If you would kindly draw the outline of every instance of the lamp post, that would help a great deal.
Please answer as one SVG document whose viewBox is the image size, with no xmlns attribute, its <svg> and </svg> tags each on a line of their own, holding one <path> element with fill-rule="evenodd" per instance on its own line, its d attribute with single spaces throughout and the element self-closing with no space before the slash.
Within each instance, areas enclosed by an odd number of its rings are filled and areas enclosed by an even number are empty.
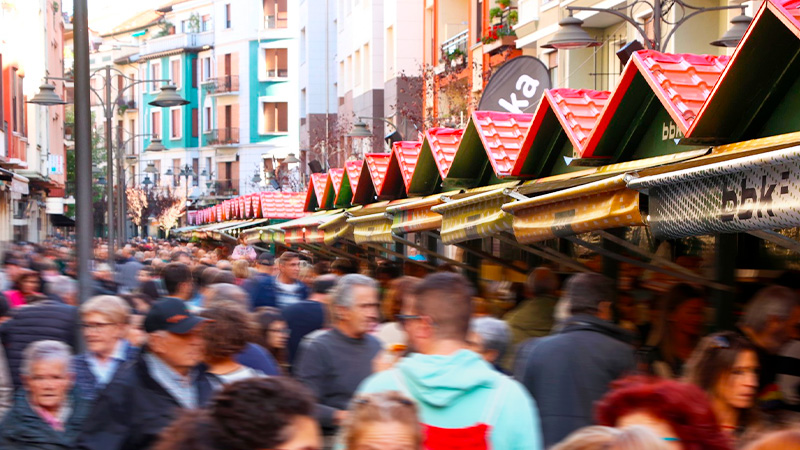
<svg viewBox="0 0 800 450">
<path fill-rule="evenodd" d="M 116 216 L 117 220 L 116 226 L 118 229 L 120 245 L 122 247 L 127 240 L 126 228 L 125 224 L 127 215 L 126 189 L 127 185 L 125 170 L 122 157 L 126 146 L 135 139 L 141 137 L 151 137 L 151 143 L 143 150 L 148 153 L 164 151 L 165 147 L 161 144 L 161 140 L 155 135 L 151 133 L 135 134 L 128 133 L 132 135 L 127 139 L 117 144 L 117 172 L 119 176 L 119 186 L 117 194 L 117 212 Z M 129 159 L 135 161 L 139 158 L 134 155 L 129 155 Z M 117 128 L 125 132 L 124 128 Z"/>
<path fill-rule="evenodd" d="M 169 79 L 143 80 L 137 80 L 127 76 L 116 68 L 107 65 L 102 69 L 98 69 L 88 74 L 88 79 L 99 76 L 104 78 L 104 96 L 101 96 L 99 89 L 95 89 L 89 85 L 88 90 L 96 95 L 100 101 L 106 121 L 105 131 L 108 173 L 107 177 L 108 249 L 109 247 L 108 262 L 113 268 L 115 238 L 113 212 L 113 154 L 111 134 L 115 109 L 122 99 L 125 92 L 140 84 L 151 83 L 171 83 Z M 176 86 L 168 84 L 162 86 L 158 96 L 148 104 L 158 107 L 167 107 L 180 106 L 191 103 L 178 95 Z M 53 96 L 57 97 L 52 86 L 45 83 L 39 93 L 28 102 L 48 106 L 56 104 Z M 112 100 L 112 72 L 128 83 L 119 90 L 116 98 Z M 45 77 L 45 80 L 55 80 L 70 81 L 64 78 L 54 77 Z M 78 85 L 83 81 L 76 78 L 76 99 L 78 98 Z M 76 124 L 79 116 L 76 100 Z M 76 131 L 76 147 L 78 144 L 77 139 L 78 135 Z M 78 7 L 77 2 L 75 6 L 77 12 Z M 91 95 L 86 91 L 85 96 Z M 76 46 L 81 44 L 76 41 Z"/>
<path fill-rule="evenodd" d="M 403 137 L 396 125 L 386 118 L 379 117 L 360 116 L 356 117 L 359 121 L 354 124 L 350 133 L 345 136 L 356 140 L 356 142 L 361 142 L 361 147 L 364 147 L 364 142 L 373 138 L 373 134 L 368 127 L 364 120 L 375 120 L 383 122 L 391 126 L 395 130 L 384 137 L 385 142 L 390 146 L 390 151 L 394 142 L 402 141 Z"/>
<path fill-rule="evenodd" d="M 571 49 L 593 47 L 603 44 L 593 38 L 582 28 L 584 21 L 572 15 L 576 11 L 587 11 L 612 14 L 631 24 L 642 37 L 645 48 L 663 52 L 676 30 L 697 14 L 714 11 L 740 9 L 742 14 L 731 19 L 732 26 L 720 39 L 711 43 L 716 46 L 731 47 L 736 46 L 743 36 L 752 18 L 745 15 L 745 7 L 740 5 L 705 7 L 699 7 L 685 3 L 683 0 L 638 0 L 633 2 L 628 2 L 616 8 L 605 8 L 574 6 L 566 6 L 569 15 L 559 22 L 560 27 L 551 40 L 541 47 L 559 49 Z M 652 9 L 653 33 L 653 40 L 650 39 L 642 24 L 633 18 L 641 15 L 634 15 L 634 8 L 638 8 L 643 5 Z M 668 16 L 672 10 L 681 11 L 680 18 L 673 22 Z M 662 38 L 662 29 L 666 26 L 672 26 L 671 30 Z"/>
<path fill-rule="evenodd" d="M 188 221 L 188 209 L 191 204 L 191 200 L 189 200 L 189 195 L 188 191 L 189 183 L 189 178 L 194 178 L 196 181 L 196 175 L 191 166 L 187 164 L 179 171 L 178 178 L 184 178 L 185 194 L 185 200 L 187 223 Z"/>
</svg>

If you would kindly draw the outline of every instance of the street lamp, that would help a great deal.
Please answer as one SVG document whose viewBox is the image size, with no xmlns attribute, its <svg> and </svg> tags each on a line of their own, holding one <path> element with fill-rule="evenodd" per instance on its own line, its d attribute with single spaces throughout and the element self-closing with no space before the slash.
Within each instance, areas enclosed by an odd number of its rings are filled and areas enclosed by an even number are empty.
<svg viewBox="0 0 800 450">
<path fill-rule="evenodd" d="M 569 49 L 593 47 L 602 44 L 590 36 L 582 27 L 583 21 L 572 16 L 575 11 L 586 11 L 606 13 L 614 15 L 631 24 L 642 37 L 646 48 L 658 51 L 663 51 L 678 28 L 684 24 L 691 18 L 699 14 L 713 11 L 739 9 L 743 12 L 731 21 L 733 25 L 720 40 L 710 43 L 717 46 L 734 46 L 741 40 L 749 23 L 752 19 L 744 14 L 745 8 L 740 5 L 705 7 L 699 7 L 688 4 L 681 0 L 638 0 L 634 2 L 628 2 L 619 7 L 613 8 L 603 8 L 576 6 L 566 6 L 569 16 L 559 22 L 560 27 L 550 42 L 541 47 L 559 49 Z M 652 10 L 653 32 L 653 39 L 648 39 L 648 34 L 644 29 L 642 24 L 633 19 L 642 15 L 634 13 L 634 8 L 640 8 L 642 4 L 647 6 Z M 681 11 L 681 18 L 674 22 L 668 17 L 672 9 Z M 672 25 L 672 29 L 662 38 L 662 26 Z"/>
<path fill-rule="evenodd" d="M 104 77 L 104 98 L 100 95 L 99 90 L 89 86 L 89 90 L 97 96 L 103 109 L 106 122 L 106 147 L 108 172 L 107 176 L 108 228 L 108 262 L 113 268 L 115 261 L 115 253 L 114 249 L 115 239 L 113 212 L 113 153 L 111 136 L 115 109 L 121 102 L 124 92 L 139 84 L 165 82 L 170 83 L 169 79 L 145 80 L 137 80 L 126 75 L 116 68 L 107 65 L 103 68 L 87 74 L 89 79 L 98 76 Z M 171 84 L 162 85 L 159 95 L 148 104 L 158 107 L 166 107 L 181 106 L 191 102 L 180 97 L 175 86 Z M 40 88 L 40 92 L 28 102 L 48 106 L 60 104 L 56 100 L 63 102 L 55 93 L 55 87 L 45 83 Z M 116 99 L 112 99 L 112 71 L 121 79 L 129 82 L 124 86 L 119 88 Z M 45 77 L 45 81 L 51 80 L 72 81 L 65 78 L 53 77 Z M 81 80 L 76 80 L 76 84 L 82 86 Z M 81 239 L 88 238 L 82 235 Z M 80 94 L 76 90 L 76 96 Z M 75 111 L 78 117 L 79 111 Z"/>
<path fill-rule="evenodd" d="M 150 143 L 144 150 L 146 152 L 160 152 L 166 150 L 166 148 L 162 143 L 161 139 L 153 138 Z"/>
<path fill-rule="evenodd" d="M 142 182 L 142 184 L 145 188 L 147 190 L 153 183 L 149 177 L 149 175 L 146 175 Z"/>
<path fill-rule="evenodd" d="M 190 167 L 187 163 L 180 171 L 178 175 L 179 178 L 184 178 L 186 208 L 187 214 L 187 221 L 188 219 L 188 208 L 191 204 L 191 200 L 189 198 L 188 188 L 189 186 L 189 178 L 196 178 L 196 175 L 191 166 Z"/>
</svg>

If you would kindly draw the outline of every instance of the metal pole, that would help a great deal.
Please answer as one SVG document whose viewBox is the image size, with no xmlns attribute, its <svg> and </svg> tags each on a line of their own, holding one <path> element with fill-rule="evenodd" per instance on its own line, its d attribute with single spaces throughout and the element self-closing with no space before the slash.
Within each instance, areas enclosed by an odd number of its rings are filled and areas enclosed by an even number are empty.
<svg viewBox="0 0 800 450">
<path fill-rule="evenodd" d="M 113 156 L 112 139 L 113 105 L 111 99 L 111 68 L 108 64 L 105 68 L 105 102 L 106 124 L 106 130 L 107 174 L 107 231 L 108 264 L 113 268 L 114 266 L 114 225 L 113 208 L 114 204 L 113 197 Z"/>
<path fill-rule="evenodd" d="M 93 256 L 93 216 L 92 193 L 92 165 L 90 91 L 89 42 L 87 0 L 74 0 L 74 36 L 75 78 L 74 82 L 75 96 L 74 104 L 75 116 L 75 138 L 76 166 L 75 170 L 76 202 L 76 239 L 78 282 L 78 299 L 81 304 L 91 297 L 91 287 L 90 262 Z"/>
<path fill-rule="evenodd" d="M 653 3 L 654 8 L 653 13 L 654 44 L 655 50 L 660 51 L 658 52 L 664 51 L 661 47 L 661 33 L 662 9 L 661 0 L 654 0 Z"/>
</svg>

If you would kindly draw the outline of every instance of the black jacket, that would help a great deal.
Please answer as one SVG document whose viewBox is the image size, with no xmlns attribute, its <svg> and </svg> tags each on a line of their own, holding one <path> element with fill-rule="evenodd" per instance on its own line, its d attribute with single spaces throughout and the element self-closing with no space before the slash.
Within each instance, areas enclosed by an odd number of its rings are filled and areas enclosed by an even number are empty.
<svg viewBox="0 0 800 450">
<path fill-rule="evenodd" d="M 0 340 L 4 346 L 12 379 L 16 389 L 22 385 L 19 372 L 22 361 L 22 356 L 25 349 L 30 343 L 41 340 L 54 340 L 66 343 L 74 349 L 78 336 L 77 320 L 78 312 L 75 307 L 52 300 L 45 300 L 16 309 L 12 319 L 0 326 Z"/>
<path fill-rule="evenodd" d="M 0 424 L 0 449 L 7 450 L 61 450 L 72 449 L 79 431 L 88 413 L 88 404 L 77 395 L 74 389 L 70 396 L 72 403 L 72 413 L 65 424 L 63 431 L 56 431 L 37 414 L 31 407 L 27 398 L 27 390 L 21 389 L 17 392 L 14 405 Z"/>
<path fill-rule="evenodd" d="M 159 433 L 173 421 L 181 411 L 181 405 L 151 376 L 143 355 L 146 349 L 138 358 L 118 371 L 115 377 L 98 397 L 78 439 L 76 448 L 84 450 L 142 450 L 150 448 L 156 443 Z M 206 405 L 212 394 L 211 386 L 205 375 L 200 375 L 196 382 L 199 404 Z"/>
<path fill-rule="evenodd" d="M 573 431 L 593 424 L 594 404 L 608 391 L 610 383 L 635 369 L 635 356 L 631 334 L 611 323 L 590 315 L 576 315 L 569 320 L 558 334 L 526 341 L 520 349 L 514 377 L 524 384 L 536 401 L 540 413 L 545 449 L 557 443 Z"/>
</svg>

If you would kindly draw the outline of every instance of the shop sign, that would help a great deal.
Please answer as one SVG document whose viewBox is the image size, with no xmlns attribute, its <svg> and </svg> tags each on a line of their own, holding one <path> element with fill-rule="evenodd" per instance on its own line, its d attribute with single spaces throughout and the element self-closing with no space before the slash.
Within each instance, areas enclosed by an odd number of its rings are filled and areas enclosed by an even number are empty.
<svg viewBox="0 0 800 450">
<path fill-rule="evenodd" d="M 643 179 L 628 184 L 637 189 L 649 189 L 650 225 L 654 235 L 658 238 L 678 238 L 716 233 L 742 232 L 766 229 L 779 229 L 800 226 L 800 149 L 792 148 L 702 167 Z"/>
<path fill-rule="evenodd" d="M 485 111 L 493 111 L 513 113 L 533 113 L 538 105 L 545 90 L 551 87 L 549 74 L 545 65 L 537 58 L 530 56 L 522 56 L 512 59 L 501 66 L 491 77 L 481 97 L 478 110 Z"/>
</svg>

